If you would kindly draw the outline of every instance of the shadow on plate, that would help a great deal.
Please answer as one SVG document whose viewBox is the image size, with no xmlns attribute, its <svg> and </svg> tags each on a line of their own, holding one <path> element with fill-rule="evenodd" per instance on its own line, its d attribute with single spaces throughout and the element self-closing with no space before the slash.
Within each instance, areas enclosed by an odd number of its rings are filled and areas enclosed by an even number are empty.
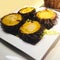
<svg viewBox="0 0 60 60">
<path fill-rule="evenodd" d="M 35 59 L 31 57 L 22 51 L 13 46 L 7 42 L 0 38 L 0 42 L 1 42 L 7 47 L 12 50 L 16 53 L 24 57 L 25 59 L 30 60 L 35 60 Z"/>
</svg>

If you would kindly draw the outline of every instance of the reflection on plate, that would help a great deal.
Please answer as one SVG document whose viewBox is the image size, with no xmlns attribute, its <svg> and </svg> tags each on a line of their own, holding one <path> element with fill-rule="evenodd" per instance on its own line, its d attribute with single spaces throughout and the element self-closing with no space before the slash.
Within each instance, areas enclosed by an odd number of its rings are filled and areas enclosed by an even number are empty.
<svg viewBox="0 0 60 60">
<path fill-rule="evenodd" d="M 59 33 L 53 34 L 45 34 L 43 38 L 42 37 L 41 41 L 39 41 L 36 45 L 32 45 L 23 41 L 19 38 L 11 34 L 5 33 L 2 29 L 0 25 L 0 38 L 4 39 L 6 41 L 17 48 L 21 50 L 35 59 L 38 60 L 42 59 L 43 57 L 49 49 L 53 44 L 56 40 L 57 41 L 58 36 L 59 37 L 60 30 L 59 25 L 60 27 L 60 20 L 59 22 L 60 18 L 59 12 L 55 11 L 56 12 L 58 16 L 57 21 L 57 23 L 53 28 L 49 29 L 52 30 L 55 32 L 55 31 Z M 37 10 L 41 10 L 45 9 L 43 6 L 42 8 L 38 8 Z M 51 32 L 52 31 L 50 31 L 50 32 Z"/>
</svg>

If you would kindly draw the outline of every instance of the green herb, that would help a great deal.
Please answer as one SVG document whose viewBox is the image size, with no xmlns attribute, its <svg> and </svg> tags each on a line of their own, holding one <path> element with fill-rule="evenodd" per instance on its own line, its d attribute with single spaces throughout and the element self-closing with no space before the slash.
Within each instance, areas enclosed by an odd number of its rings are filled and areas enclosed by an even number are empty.
<svg viewBox="0 0 60 60">
<path fill-rule="evenodd" d="M 54 30 L 49 30 L 45 29 L 43 33 L 45 36 L 45 34 L 50 35 L 55 35 L 60 33 Z"/>
<path fill-rule="evenodd" d="M 29 19 L 28 18 L 26 22 L 29 22 L 31 20 Z"/>
</svg>

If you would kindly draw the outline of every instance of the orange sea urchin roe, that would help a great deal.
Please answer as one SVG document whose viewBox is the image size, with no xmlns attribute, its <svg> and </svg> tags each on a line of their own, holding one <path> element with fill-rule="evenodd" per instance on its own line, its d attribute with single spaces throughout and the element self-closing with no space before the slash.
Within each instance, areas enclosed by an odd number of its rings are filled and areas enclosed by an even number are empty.
<svg viewBox="0 0 60 60">
<path fill-rule="evenodd" d="M 45 20 L 49 19 L 53 20 L 56 16 L 56 13 L 51 10 L 47 9 L 37 12 L 36 16 L 40 19 L 47 19 Z"/>
<path fill-rule="evenodd" d="M 32 7 L 27 7 L 22 9 L 19 11 L 19 12 L 23 14 L 31 12 L 31 11 L 35 9 Z"/>
<path fill-rule="evenodd" d="M 7 15 L 2 18 L 2 23 L 8 26 L 12 26 L 16 25 L 22 20 L 22 16 L 21 15 L 16 13 L 12 13 L 12 14 Z"/>
<path fill-rule="evenodd" d="M 42 26 L 38 23 L 40 22 L 35 21 L 31 22 L 30 20 L 28 23 L 27 21 L 24 25 L 23 23 L 23 26 L 20 27 L 21 33 L 30 34 L 37 32 L 41 27 Z"/>
</svg>

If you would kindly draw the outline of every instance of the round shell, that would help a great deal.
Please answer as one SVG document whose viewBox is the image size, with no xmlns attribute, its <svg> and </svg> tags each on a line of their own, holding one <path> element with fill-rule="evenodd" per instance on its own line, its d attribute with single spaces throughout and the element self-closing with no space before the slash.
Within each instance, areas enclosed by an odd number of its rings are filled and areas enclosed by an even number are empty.
<svg viewBox="0 0 60 60">
<path fill-rule="evenodd" d="M 33 19 L 34 17 L 35 12 L 36 12 L 35 8 L 31 7 L 26 7 L 21 9 L 17 12 L 22 15 L 25 20 L 27 20 L 29 17 L 29 19 Z"/>
<path fill-rule="evenodd" d="M 32 44 L 36 44 L 39 40 L 40 41 L 44 28 L 38 21 L 28 21 L 24 23 L 19 29 L 19 36 L 22 40 Z"/>
<path fill-rule="evenodd" d="M 37 20 L 42 24 L 48 29 L 49 29 L 55 25 L 57 14 L 51 10 L 47 9 L 41 11 L 38 11 L 36 14 L 36 20 Z"/>
<path fill-rule="evenodd" d="M 22 23 L 21 22 L 23 19 L 21 15 L 16 13 L 13 13 L 9 14 L 5 16 L 1 19 L 1 24 L 4 31 L 9 33 L 16 34 L 17 34 L 18 30 L 18 29 Z"/>
</svg>

